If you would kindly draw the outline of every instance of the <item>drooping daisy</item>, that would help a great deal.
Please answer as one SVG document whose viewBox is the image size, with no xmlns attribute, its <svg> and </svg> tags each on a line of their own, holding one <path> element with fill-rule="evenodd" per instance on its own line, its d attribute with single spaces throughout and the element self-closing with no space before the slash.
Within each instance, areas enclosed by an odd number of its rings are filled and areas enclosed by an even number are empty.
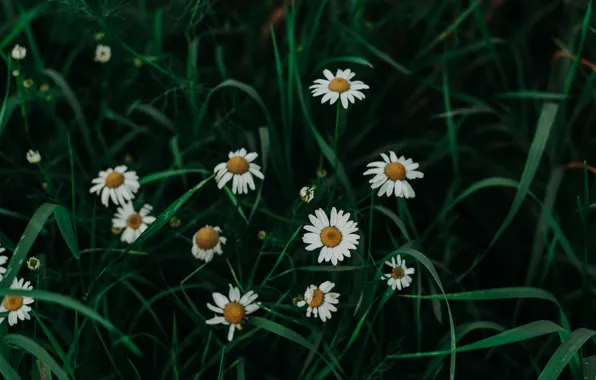
<svg viewBox="0 0 596 380">
<path fill-rule="evenodd" d="M 409 287 L 412 281 L 412 279 L 410 275 L 414 274 L 415 270 L 414 268 L 408 268 L 406 265 L 405 260 L 406 259 L 402 260 L 399 254 L 397 257 L 397 262 L 395 257 L 391 257 L 391 262 L 387 261 L 384 263 L 392 268 L 393 268 L 391 274 L 383 274 L 381 277 L 382 280 L 387 280 L 388 286 L 391 286 L 394 291 L 397 288 L 399 291 L 403 288 Z"/>
<path fill-rule="evenodd" d="M 8 312 L 8 322 L 10 326 L 14 325 L 20 320 L 30 319 L 29 313 L 31 310 L 30 304 L 34 302 L 34 298 L 26 296 L 12 296 L 5 296 L 0 308 L 0 313 L 4 313 Z M 11 289 L 32 290 L 33 288 L 29 281 L 24 282 L 24 279 L 17 280 L 15 277 L 10 287 Z M 5 317 L 0 317 L 0 324 L 4 321 Z"/>
<path fill-rule="evenodd" d="M 0 255 L 0 281 L 2 281 L 4 273 L 5 273 L 7 269 L 3 266 L 8 262 L 8 256 L 2 255 Z M 6 249 L 5 248 L 0 246 L 0 254 L 4 252 L 5 252 Z"/>
<path fill-rule="evenodd" d="M 253 291 L 249 291 L 241 297 L 239 289 L 229 284 L 229 298 L 220 293 L 212 293 L 216 306 L 207 302 L 207 306 L 210 310 L 224 316 L 217 316 L 205 322 L 210 325 L 219 324 L 230 325 L 227 338 L 230 342 L 233 338 L 235 328 L 241 331 L 241 322 L 248 315 L 259 309 L 259 304 L 254 302 L 259 296 Z"/>
<path fill-rule="evenodd" d="M 135 171 L 127 171 L 127 167 L 122 165 L 112 169 L 110 168 L 105 171 L 100 171 L 98 177 L 92 181 L 93 185 L 90 190 L 90 193 L 94 193 L 101 194 L 101 201 L 107 208 L 110 198 L 115 205 L 123 205 L 128 201 L 133 199 L 140 186 L 137 175 Z"/>
<path fill-rule="evenodd" d="M 411 180 L 425 177 L 422 172 L 415 170 L 419 167 L 419 163 L 414 163 L 412 159 L 407 159 L 403 156 L 399 157 L 391 150 L 388 155 L 384 153 L 380 153 L 384 161 L 371 162 L 366 166 L 371 168 L 364 172 L 364 175 L 375 175 L 370 181 L 372 189 L 380 188 L 377 196 L 381 196 L 385 194 L 389 197 L 393 194 L 398 197 L 414 198 L 415 194 L 414 190 L 406 179 Z"/>
<path fill-rule="evenodd" d="M 213 227 L 206 225 L 200 229 L 194 234 L 193 239 L 192 253 L 195 258 L 202 260 L 209 263 L 213 258 L 215 253 L 220 255 L 223 253 L 221 245 L 226 243 L 227 239 L 221 235 L 222 230 L 219 226 Z"/>
<path fill-rule="evenodd" d="M 41 156 L 38 151 L 29 150 L 26 154 L 26 158 L 28 162 L 32 164 L 36 164 L 40 162 L 41 160 Z"/>
<path fill-rule="evenodd" d="M 94 61 L 102 63 L 107 63 L 111 58 L 111 50 L 110 46 L 99 44 L 96 48 L 95 52 Z"/>
<path fill-rule="evenodd" d="M 19 46 L 21 45 L 16 44 L 13 48 L 11 52 L 11 57 L 15 60 L 21 60 L 25 58 L 26 56 L 27 51 L 25 47 Z"/>
<path fill-rule="evenodd" d="M 312 224 L 304 226 L 304 229 L 310 232 L 303 234 L 303 242 L 307 244 L 306 250 L 311 251 L 322 247 L 318 259 L 318 263 L 331 261 L 333 265 L 337 265 L 338 261 L 343 261 L 344 257 L 351 257 L 350 250 L 355 250 L 360 236 L 354 232 L 358 230 L 356 222 L 349 220 L 350 213 L 344 214 L 343 210 L 338 211 L 333 207 L 329 219 L 322 209 L 315 210 L 315 215 L 308 216 Z"/>
<path fill-rule="evenodd" d="M 260 170 L 260 166 L 251 162 L 259 156 L 255 152 L 247 153 L 246 149 L 242 148 L 234 152 L 229 152 L 229 161 L 218 164 L 214 169 L 216 175 L 215 179 L 220 190 L 228 181 L 232 180 L 232 190 L 234 194 L 248 193 L 248 186 L 251 190 L 255 190 L 255 184 L 253 179 L 253 175 L 261 179 L 265 179 Z"/>
<path fill-rule="evenodd" d="M 337 308 L 333 305 L 339 303 L 338 298 L 341 294 L 330 292 L 330 290 L 336 285 L 330 281 L 326 281 L 318 287 L 314 285 L 310 285 L 306 290 L 304 295 L 304 299 L 298 302 L 297 306 L 301 307 L 308 305 L 306 316 L 310 318 L 312 313 L 315 317 L 319 317 L 324 322 L 332 317 L 331 312 L 337 311 Z"/>
<path fill-rule="evenodd" d="M 113 228 L 120 228 L 124 230 L 121 236 L 121 241 L 131 244 L 147 229 L 149 224 L 153 223 L 157 218 L 148 215 L 153 209 L 151 205 L 145 204 L 138 213 L 134 209 L 131 201 L 118 208 L 112 220 L 112 224 Z"/>
<path fill-rule="evenodd" d="M 300 189 L 299 195 L 302 201 L 306 203 L 310 203 L 314 198 L 315 187 L 310 187 L 306 186 Z"/>
<path fill-rule="evenodd" d="M 349 68 L 344 71 L 338 69 L 335 77 L 327 68 L 323 73 L 326 79 L 318 79 L 314 81 L 315 84 L 311 85 L 312 93 L 313 98 L 324 94 L 320 102 L 323 103 L 330 99 L 330 104 L 334 104 L 340 97 L 342 106 L 347 110 L 349 102 L 355 103 L 355 98 L 361 100 L 365 98 L 365 95 L 359 90 L 369 89 L 369 86 L 360 81 L 350 81 L 355 75 Z"/>
</svg>

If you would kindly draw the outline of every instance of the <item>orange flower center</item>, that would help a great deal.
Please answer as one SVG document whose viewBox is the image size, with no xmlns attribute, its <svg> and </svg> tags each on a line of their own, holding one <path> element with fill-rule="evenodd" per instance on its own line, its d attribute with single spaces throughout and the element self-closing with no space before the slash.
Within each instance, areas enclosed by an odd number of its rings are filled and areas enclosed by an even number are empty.
<svg viewBox="0 0 596 380">
<path fill-rule="evenodd" d="M 200 229 L 195 235 L 195 242 L 201 249 L 206 250 L 213 249 L 219 242 L 219 234 L 214 228 L 206 226 Z"/>
<path fill-rule="evenodd" d="M 111 188 L 117 188 L 123 184 L 125 179 L 123 174 L 122 174 L 118 172 L 114 171 L 107 175 L 105 182 L 106 187 Z"/>
<path fill-rule="evenodd" d="M 320 234 L 321 241 L 325 246 L 333 248 L 337 246 L 341 243 L 342 239 L 342 234 L 339 229 L 333 226 L 330 226 L 323 229 Z"/>
<path fill-rule="evenodd" d="M 330 82 L 328 86 L 329 90 L 334 91 L 332 92 L 342 93 L 348 91 L 350 88 L 350 84 L 346 79 L 337 77 L 330 81 Z"/>
<path fill-rule="evenodd" d="M 309 306 L 313 308 L 317 308 L 321 306 L 323 304 L 324 300 L 324 293 L 318 288 L 313 291 L 313 295 L 311 300 L 308 304 Z"/>
<path fill-rule="evenodd" d="M 246 173 L 249 169 L 249 163 L 244 157 L 238 156 L 233 156 L 227 163 L 227 167 L 228 171 L 235 175 L 240 175 Z"/>
<path fill-rule="evenodd" d="M 6 296 L 4 299 L 3 304 L 5 308 L 9 311 L 15 311 L 19 310 L 22 306 L 24 302 L 24 301 L 23 297 L 19 296 Z"/>
<path fill-rule="evenodd" d="M 393 162 L 386 165 L 384 171 L 387 177 L 393 181 L 402 180 L 406 177 L 406 170 L 403 164 L 402 164 L 398 162 Z"/>
<path fill-rule="evenodd" d="M 245 309 L 240 303 L 236 302 L 230 302 L 225 306 L 224 311 L 224 319 L 231 324 L 239 324 L 242 319 L 245 315 Z"/>
<path fill-rule="evenodd" d="M 400 266 L 396 266 L 398 267 L 393 268 L 391 275 L 392 278 L 397 279 L 404 277 L 405 273 L 402 267 Z"/>
<path fill-rule="evenodd" d="M 135 213 L 136 214 L 132 214 L 127 218 L 126 223 L 129 227 L 135 230 L 139 228 L 141 226 L 142 222 L 142 218 L 139 214 Z"/>
</svg>

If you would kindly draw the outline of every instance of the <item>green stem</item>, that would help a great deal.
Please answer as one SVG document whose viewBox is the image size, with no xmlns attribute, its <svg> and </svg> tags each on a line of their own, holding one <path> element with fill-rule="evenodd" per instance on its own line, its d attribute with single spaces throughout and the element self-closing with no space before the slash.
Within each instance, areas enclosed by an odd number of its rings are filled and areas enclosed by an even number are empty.
<svg viewBox="0 0 596 380">
<path fill-rule="evenodd" d="M 335 123 L 334 136 L 334 143 L 333 150 L 335 158 L 334 163 L 333 183 L 331 195 L 330 195 L 328 208 L 332 206 L 334 201 L 335 192 L 337 185 L 337 176 L 338 160 L 339 162 L 338 155 L 338 142 L 339 130 L 340 108 L 340 102 L 338 98 L 337 104 L 336 119 Z"/>
</svg>

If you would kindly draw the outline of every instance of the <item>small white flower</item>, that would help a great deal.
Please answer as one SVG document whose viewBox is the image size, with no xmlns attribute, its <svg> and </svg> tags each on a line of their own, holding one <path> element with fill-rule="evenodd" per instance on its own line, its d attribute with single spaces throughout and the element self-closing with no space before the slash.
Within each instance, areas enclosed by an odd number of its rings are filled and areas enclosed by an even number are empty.
<svg viewBox="0 0 596 380">
<path fill-rule="evenodd" d="M 229 298 L 218 292 L 212 294 L 216 306 L 207 302 L 207 306 L 210 310 L 224 316 L 216 316 L 205 323 L 212 325 L 217 324 L 230 325 L 228 332 L 228 342 L 233 339 L 235 328 L 241 331 L 241 323 L 245 316 L 254 312 L 260 308 L 259 303 L 254 302 L 259 296 L 253 291 L 249 291 L 241 297 L 239 289 L 229 284 Z"/>
<path fill-rule="evenodd" d="M 383 274 L 381 277 L 382 280 L 387 280 L 388 286 L 391 286 L 394 291 L 396 289 L 401 290 L 409 287 L 412 281 L 411 275 L 415 273 L 415 268 L 407 268 L 405 261 L 401 259 L 400 255 L 397 256 L 397 262 L 395 257 L 392 257 L 391 262 L 387 261 L 384 263 L 392 268 L 393 268 L 391 274 Z"/>
<path fill-rule="evenodd" d="M 17 44 L 18 45 L 15 45 L 11 52 L 11 55 L 13 59 L 17 60 L 21 60 L 25 58 L 26 56 L 27 51 L 26 48 L 21 46 Z"/>
<path fill-rule="evenodd" d="M 90 189 L 90 193 L 101 194 L 101 201 L 107 208 L 110 198 L 115 205 L 123 205 L 128 201 L 133 199 L 140 186 L 137 175 L 135 171 L 127 171 L 127 166 L 118 166 L 115 168 L 104 171 L 100 171 L 98 177 L 92 181 L 93 185 Z"/>
<path fill-rule="evenodd" d="M 260 170 L 260 166 L 251 162 L 259 156 L 255 152 L 247 153 L 246 149 L 242 148 L 234 152 L 229 152 L 229 161 L 218 164 L 214 169 L 216 175 L 215 179 L 220 190 L 228 182 L 232 179 L 232 193 L 237 194 L 248 193 L 248 186 L 252 190 L 256 189 L 255 184 L 253 179 L 253 175 L 261 179 L 265 179 Z"/>
<path fill-rule="evenodd" d="M 197 231 L 193 236 L 193 244 L 191 252 L 195 258 L 202 260 L 209 263 L 213 258 L 215 253 L 220 255 L 223 253 L 221 245 L 226 243 L 227 239 L 221 235 L 222 230 L 218 227 L 213 227 L 206 225 Z"/>
<path fill-rule="evenodd" d="M 308 216 L 312 224 L 304 226 L 304 229 L 309 232 L 304 234 L 303 238 L 303 242 L 307 244 L 306 250 L 311 251 L 322 247 L 318 259 L 318 263 L 331 261 L 333 265 L 337 265 L 339 261 L 343 261 L 344 257 L 351 257 L 350 250 L 355 250 L 360 236 L 354 232 L 358 230 L 356 222 L 349 220 L 350 213 L 344 214 L 343 210 L 338 211 L 333 207 L 329 219 L 322 209 L 315 210 L 315 215 Z"/>
<path fill-rule="evenodd" d="M 108 62 L 111 58 L 111 50 L 110 46 L 102 45 L 100 44 L 96 46 L 94 61 L 102 63 L 104 63 Z"/>
<path fill-rule="evenodd" d="M 38 151 L 29 150 L 26 154 L 26 158 L 28 162 L 32 164 L 36 164 L 40 162 L 41 160 L 41 156 Z"/>
<path fill-rule="evenodd" d="M 117 211 L 112 221 L 113 228 L 120 228 L 124 230 L 121 236 L 121 241 L 131 244 L 147 229 L 149 224 L 153 223 L 157 219 L 154 217 L 149 215 L 153 208 L 149 205 L 145 204 L 138 213 L 134 209 L 132 202 L 128 202 L 117 209 Z"/>
<path fill-rule="evenodd" d="M 331 312 L 337 311 L 337 308 L 333 305 L 339 303 L 338 299 L 341 294 L 330 292 L 330 290 L 336 285 L 330 281 L 326 281 L 318 287 L 314 285 L 310 285 L 306 290 L 304 295 L 304 299 L 296 303 L 299 308 L 308 305 L 306 316 L 310 318 L 312 313 L 315 317 L 319 317 L 324 322 L 332 317 Z"/>
<path fill-rule="evenodd" d="M 321 103 L 324 103 L 328 100 L 330 100 L 330 104 L 334 104 L 340 97 L 343 108 L 347 109 L 349 102 L 355 103 L 355 99 L 363 100 L 366 96 L 359 90 L 369 89 L 369 86 L 360 81 L 350 81 L 355 75 L 349 68 L 344 71 L 338 69 L 335 77 L 327 68 L 323 73 L 326 79 L 318 79 L 313 82 L 316 84 L 309 86 L 312 90 L 312 96 L 315 97 L 322 95 Z"/>
<path fill-rule="evenodd" d="M 39 259 L 33 256 L 27 260 L 27 265 L 28 269 L 32 271 L 36 271 L 39 270 L 41 264 Z"/>
<path fill-rule="evenodd" d="M 10 326 L 15 325 L 19 320 L 24 321 L 25 319 L 29 320 L 30 318 L 29 312 L 31 311 L 31 307 L 29 305 L 34 302 L 34 297 L 22 296 L 6 296 L 0 306 L 0 313 L 4 313 L 8 312 L 8 321 Z M 28 280 L 26 283 L 22 277 L 19 281 L 15 278 L 9 288 L 13 289 L 32 290 L 33 288 Z M 0 324 L 4 321 L 5 317 L 0 317 Z"/>
<path fill-rule="evenodd" d="M 307 204 L 311 202 L 314 198 L 315 187 L 310 187 L 306 186 L 302 188 L 301 189 L 299 193 L 301 200 Z"/>
<path fill-rule="evenodd" d="M 0 255 L 0 281 L 2 281 L 4 273 L 5 273 L 7 269 L 3 266 L 8 262 L 8 256 Z M 6 249 L 5 248 L 0 246 L 0 254 L 4 252 L 5 252 Z"/>
<path fill-rule="evenodd" d="M 371 162 L 366 166 L 371 168 L 364 172 L 364 175 L 375 175 L 369 182 L 372 189 L 380 188 L 377 196 L 381 196 L 385 194 L 389 197 L 393 193 L 397 197 L 414 198 L 415 194 L 414 190 L 406 179 L 411 180 L 424 177 L 424 173 L 414 170 L 419 167 L 419 163 L 414 163 L 412 159 L 407 159 L 403 156 L 398 158 L 394 152 L 390 150 L 389 156 L 384 153 L 380 153 L 384 161 Z"/>
</svg>

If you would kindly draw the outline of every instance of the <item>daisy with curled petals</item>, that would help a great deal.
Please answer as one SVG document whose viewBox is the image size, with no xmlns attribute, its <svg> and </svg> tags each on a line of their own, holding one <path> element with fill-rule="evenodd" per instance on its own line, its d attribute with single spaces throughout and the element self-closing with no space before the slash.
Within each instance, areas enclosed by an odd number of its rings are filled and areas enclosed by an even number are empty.
<svg viewBox="0 0 596 380">
<path fill-rule="evenodd" d="M 25 319 L 29 320 L 30 318 L 29 312 L 32 310 L 29 305 L 34 302 L 34 298 L 26 296 L 12 296 L 10 295 L 5 297 L 0 307 L 0 313 L 4 314 L 8 312 L 8 321 L 10 326 L 15 325 L 19 320 L 24 321 Z M 29 290 L 33 289 L 29 281 L 24 282 L 24 279 L 17 280 L 15 277 L 9 289 Z M 5 317 L 0 317 L 0 324 L 4 321 Z"/>
<path fill-rule="evenodd" d="M 338 69 L 335 77 L 327 68 L 323 73 L 326 79 L 318 79 L 313 82 L 316 83 L 308 87 L 312 89 L 312 96 L 315 97 L 322 95 L 321 103 L 324 103 L 328 100 L 330 100 L 330 104 L 334 104 L 340 97 L 342 106 L 347 110 L 349 102 L 355 103 L 355 99 L 363 100 L 366 96 L 359 90 L 369 89 L 369 86 L 360 81 L 354 81 L 350 80 L 356 75 L 350 69 L 342 70 Z"/>
<path fill-rule="evenodd" d="M 394 193 L 396 197 L 415 198 L 415 192 L 407 180 L 411 180 L 424 177 L 423 173 L 416 170 L 419 166 L 419 163 L 414 163 L 412 159 L 407 159 L 403 156 L 399 157 L 391 150 L 388 154 L 380 153 L 384 161 L 371 162 L 366 166 L 371 168 L 364 172 L 364 175 L 375 175 L 369 182 L 372 189 L 380 188 L 377 196 L 382 196 L 385 194 L 389 197 Z"/>
<path fill-rule="evenodd" d="M 331 261 L 333 265 L 337 265 L 338 261 L 343 261 L 344 257 L 351 257 L 350 250 L 355 250 L 360 236 L 354 232 L 358 230 L 356 222 L 349 220 L 350 213 L 344 214 L 343 210 L 338 211 L 333 207 L 329 218 L 322 209 L 315 210 L 315 215 L 308 215 L 312 225 L 307 225 L 303 228 L 309 233 L 305 233 L 303 237 L 303 242 L 307 244 L 306 250 L 310 251 L 321 248 L 318 259 L 318 263 Z"/>
<path fill-rule="evenodd" d="M 396 289 L 401 290 L 409 287 L 412 281 L 411 275 L 415 273 L 415 268 L 407 268 L 405 261 L 401 259 L 399 254 L 396 261 L 396 257 L 392 257 L 391 262 L 387 261 L 384 263 L 392 268 L 391 274 L 383 274 L 381 277 L 382 280 L 387 280 L 388 286 L 391 286 L 394 291 Z"/>
<path fill-rule="evenodd" d="M 149 215 L 153 208 L 147 204 L 144 205 L 139 212 L 136 212 L 131 201 L 118 208 L 112 220 L 112 224 L 113 228 L 125 229 L 124 230 L 121 236 L 121 241 L 131 244 L 147 229 L 149 224 L 153 223 L 157 219 L 154 217 Z"/>
<path fill-rule="evenodd" d="M 227 239 L 221 235 L 222 231 L 220 227 L 213 227 L 206 225 L 200 229 L 194 234 L 193 239 L 192 253 L 195 258 L 202 260 L 209 263 L 213 258 L 215 253 L 220 255 L 223 253 L 221 245 L 226 243 Z"/>
<path fill-rule="evenodd" d="M 338 298 L 341 294 L 330 292 L 330 290 L 336 285 L 330 281 L 326 281 L 318 287 L 314 285 L 310 285 L 306 290 L 304 295 L 304 299 L 298 302 L 297 306 L 301 307 L 308 305 L 306 314 L 309 318 L 313 313 L 316 318 L 317 316 L 324 322 L 332 317 L 331 312 L 338 311 L 334 304 L 338 304 Z"/>
<path fill-rule="evenodd" d="M 259 304 L 254 302 L 259 296 L 253 291 L 249 291 L 241 297 L 239 289 L 229 284 L 229 298 L 218 292 L 212 294 L 216 306 L 207 302 L 207 307 L 212 311 L 222 315 L 213 317 L 205 322 L 210 325 L 219 324 L 230 325 L 227 337 L 230 342 L 233 338 L 235 328 L 241 331 L 241 323 L 245 316 L 259 309 Z"/>
<path fill-rule="evenodd" d="M 107 207 L 110 198 L 115 205 L 123 205 L 134 198 L 140 186 L 137 175 L 135 171 L 127 171 L 127 167 L 123 165 L 104 171 L 100 171 L 98 177 L 92 180 L 93 185 L 90 190 L 91 193 L 101 194 L 101 201 L 103 205 Z"/>
<path fill-rule="evenodd" d="M 8 257 L 3 255 L 0 255 L 0 281 L 2 281 L 4 273 L 5 273 L 7 269 L 3 266 L 7 263 L 8 259 Z M 0 254 L 4 252 L 5 252 L 6 249 L 5 248 L 0 246 Z"/>
<path fill-rule="evenodd" d="M 253 152 L 248 153 L 246 149 L 242 148 L 240 150 L 228 153 L 229 161 L 218 164 L 214 169 L 216 175 L 215 179 L 220 190 L 228 182 L 232 179 L 232 193 L 237 194 L 248 193 L 248 186 L 251 190 L 255 190 L 255 184 L 253 179 L 253 175 L 261 179 L 265 179 L 260 170 L 260 166 L 252 163 L 259 155 Z"/>
</svg>

